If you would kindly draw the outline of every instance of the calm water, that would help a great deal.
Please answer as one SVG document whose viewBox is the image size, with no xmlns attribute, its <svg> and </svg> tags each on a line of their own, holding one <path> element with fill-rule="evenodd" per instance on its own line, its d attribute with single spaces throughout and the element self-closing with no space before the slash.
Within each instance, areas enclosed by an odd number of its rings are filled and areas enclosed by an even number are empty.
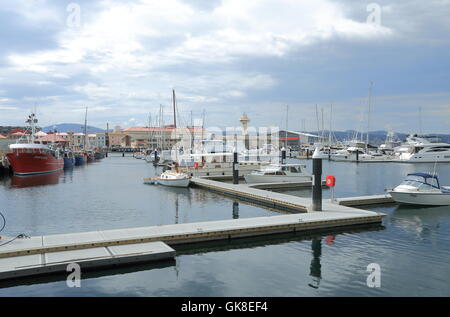
<svg viewBox="0 0 450 317">
<path fill-rule="evenodd" d="M 392 205 L 369 207 L 388 214 L 382 230 L 371 228 L 356 232 L 331 233 L 314 237 L 289 235 L 229 242 L 211 243 L 177 250 L 176 261 L 159 264 L 148 264 L 118 269 L 83 274 L 82 288 L 67 288 L 64 275 L 25 280 L 19 285 L 0 283 L 0 296 L 267 296 L 450 296 L 450 207 L 415 208 Z M 72 232 L 225 219 L 277 215 L 276 212 L 238 202 L 225 197 L 199 189 L 174 189 L 142 184 L 142 178 L 154 175 L 153 167 L 143 161 L 129 157 L 112 156 L 102 161 L 59 174 L 24 179 L 7 177 L 0 179 L 0 209 L 8 221 L 1 235 L 16 235 L 20 233 L 31 235 Z M 434 165 L 329 163 L 324 161 L 324 174 L 335 174 L 338 182 L 335 195 L 340 197 L 359 195 L 380 194 L 398 184 L 407 173 L 417 171 L 433 171 Z M 381 266 L 381 288 L 368 288 L 366 266 L 375 262 Z M 441 183 L 450 185 L 450 164 L 441 164 L 435 169 L 440 175 Z M 293 195 L 309 196 L 309 189 L 286 192 Z"/>
</svg>

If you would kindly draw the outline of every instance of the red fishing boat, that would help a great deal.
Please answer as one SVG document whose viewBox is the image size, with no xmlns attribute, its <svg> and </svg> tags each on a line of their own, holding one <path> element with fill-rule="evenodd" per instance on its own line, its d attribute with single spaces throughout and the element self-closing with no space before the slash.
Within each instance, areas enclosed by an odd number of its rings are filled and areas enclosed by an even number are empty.
<svg viewBox="0 0 450 317">
<path fill-rule="evenodd" d="M 58 150 L 55 150 L 46 145 L 34 143 L 35 137 L 35 125 L 37 121 L 34 114 L 31 114 L 26 122 L 30 124 L 32 132 L 27 143 L 21 143 L 11 144 L 10 147 L 11 152 L 6 154 L 8 161 L 15 175 L 30 175 L 50 173 L 62 170 L 64 166 L 64 161 Z"/>
</svg>

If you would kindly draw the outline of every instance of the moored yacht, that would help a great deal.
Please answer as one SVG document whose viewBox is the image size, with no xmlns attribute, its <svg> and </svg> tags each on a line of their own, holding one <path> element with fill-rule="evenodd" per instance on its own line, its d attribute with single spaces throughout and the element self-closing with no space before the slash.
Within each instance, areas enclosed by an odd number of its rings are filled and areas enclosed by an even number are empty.
<svg viewBox="0 0 450 317">
<path fill-rule="evenodd" d="M 439 142 L 436 137 L 426 136 L 410 135 L 407 139 L 406 143 L 400 146 L 395 149 L 395 154 L 400 161 L 415 163 L 423 163 L 446 162 L 450 162 L 450 144 L 446 143 Z"/>
<path fill-rule="evenodd" d="M 312 176 L 306 169 L 306 165 L 302 164 L 270 164 L 270 165 L 263 167 L 244 176 L 247 183 L 269 183 L 294 182 L 304 182 L 312 180 Z"/>
<path fill-rule="evenodd" d="M 177 164 L 174 164 L 171 168 L 171 169 L 163 172 L 160 176 L 155 179 L 158 184 L 171 187 L 188 187 L 190 182 L 191 177 L 185 173 L 182 172 L 181 173 Z"/>
</svg>

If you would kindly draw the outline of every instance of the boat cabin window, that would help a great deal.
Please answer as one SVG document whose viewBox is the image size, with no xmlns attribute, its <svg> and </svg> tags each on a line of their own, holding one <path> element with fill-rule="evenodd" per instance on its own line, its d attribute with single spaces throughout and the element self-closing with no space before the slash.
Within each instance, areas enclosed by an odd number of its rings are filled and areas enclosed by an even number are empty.
<svg viewBox="0 0 450 317">
<path fill-rule="evenodd" d="M 300 173 L 300 167 L 291 166 L 290 168 L 290 172 L 293 173 Z"/>
</svg>

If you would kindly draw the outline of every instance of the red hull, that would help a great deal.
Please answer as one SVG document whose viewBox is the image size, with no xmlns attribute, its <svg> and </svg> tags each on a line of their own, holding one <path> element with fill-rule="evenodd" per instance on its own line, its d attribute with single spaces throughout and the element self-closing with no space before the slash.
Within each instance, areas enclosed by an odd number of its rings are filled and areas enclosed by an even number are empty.
<svg viewBox="0 0 450 317">
<path fill-rule="evenodd" d="M 14 173 L 20 175 L 28 175 L 49 173 L 57 171 L 62 170 L 64 166 L 64 162 L 63 158 L 56 159 L 53 155 L 46 153 L 40 153 L 33 152 L 29 153 L 7 153 L 6 155 Z"/>
</svg>

